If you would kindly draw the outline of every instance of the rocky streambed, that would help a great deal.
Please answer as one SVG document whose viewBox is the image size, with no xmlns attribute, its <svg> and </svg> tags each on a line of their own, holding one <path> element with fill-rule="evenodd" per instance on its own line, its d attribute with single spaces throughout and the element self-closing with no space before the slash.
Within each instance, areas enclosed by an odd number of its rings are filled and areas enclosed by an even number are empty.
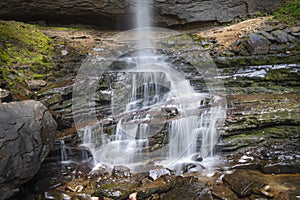
<svg viewBox="0 0 300 200">
<path fill-rule="evenodd" d="M 85 54 L 85 48 L 75 47 L 79 43 L 87 45 L 93 55 L 101 55 L 108 47 L 104 45 L 108 33 L 102 34 L 94 31 L 67 31 L 63 34 L 58 30 L 44 32 L 52 37 L 64 41 L 57 50 L 62 59 L 57 70 L 59 78 L 45 79 L 47 85 L 41 85 L 34 89 L 34 98 L 46 105 L 58 123 L 58 131 L 55 146 L 34 178 L 21 187 L 21 191 L 15 199 L 153 199 L 295 199 L 299 199 L 300 194 L 299 129 L 299 102 L 300 98 L 299 89 L 299 34 L 300 30 L 298 26 L 288 27 L 278 24 L 270 24 L 265 21 L 259 25 L 255 23 L 251 24 L 241 32 L 235 32 L 235 27 L 228 27 L 221 30 L 205 30 L 201 32 L 193 30 L 191 34 L 183 33 L 179 38 L 189 38 L 211 55 L 218 67 L 218 73 L 217 80 L 221 80 L 226 91 L 227 115 L 224 128 L 220 132 L 221 137 L 215 148 L 219 162 L 212 173 L 203 163 L 202 170 L 192 165 L 186 165 L 178 176 L 174 171 L 157 166 L 153 171 L 145 170 L 145 173 L 134 173 L 124 166 L 116 166 L 112 169 L 104 165 L 93 171 L 89 153 L 77 146 L 81 139 L 77 136 L 72 117 L 72 92 L 75 75 L 80 65 L 80 54 Z M 207 89 L 199 75 L 193 71 L 188 62 L 180 58 L 188 54 L 192 59 L 194 50 L 183 45 L 173 46 L 178 38 L 173 38 L 165 43 L 169 46 L 164 53 L 174 60 L 174 64 L 199 91 Z M 110 97 L 107 93 L 115 76 L 111 74 L 111 78 L 99 83 L 97 88 L 100 92 L 97 100 L 99 117 L 104 114 L 109 106 Z M 226 44 L 218 39 L 231 30 L 237 34 L 230 44 Z M 62 150 L 63 144 L 70 162 L 61 162 L 63 157 Z M 9 94 L 3 99 L 8 102 Z M 145 166 L 154 164 L 150 161 Z M 65 63 L 69 63 L 65 69 Z"/>
</svg>

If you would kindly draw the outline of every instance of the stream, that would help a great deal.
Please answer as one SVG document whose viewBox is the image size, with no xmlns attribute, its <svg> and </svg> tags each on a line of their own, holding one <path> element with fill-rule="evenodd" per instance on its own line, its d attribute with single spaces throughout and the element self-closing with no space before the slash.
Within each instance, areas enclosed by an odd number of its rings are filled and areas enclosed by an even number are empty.
<svg viewBox="0 0 300 200">
<path fill-rule="evenodd" d="M 126 31 L 104 39 L 99 47 L 94 48 L 81 64 L 76 76 L 68 85 L 47 90 L 41 97 L 57 106 L 57 110 L 68 112 L 65 116 L 67 121 L 74 124 L 69 130 L 71 134 L 64 130 L 57 140 L 54 149 L 46 159 L 37 175 L 29 182 L 25 184 L 20 199 L 90 199 L 94 200 L 127 199 L 133 200 L 140 199 L 153 200 L 166 199 L 231 199 L 260 199 L 300 199 L 299 101 L 299 64 L 260 65 L 217 68 L 209 53 L 194 39 L 186 34 L 159 28 L 151 28 L 152 8 L 146 1 L 139 1 L 133 9 L 136 9 L 136 29 Z M 56 103 L 54 96 L 62 96 L 62 102 Z"/>
</svg>

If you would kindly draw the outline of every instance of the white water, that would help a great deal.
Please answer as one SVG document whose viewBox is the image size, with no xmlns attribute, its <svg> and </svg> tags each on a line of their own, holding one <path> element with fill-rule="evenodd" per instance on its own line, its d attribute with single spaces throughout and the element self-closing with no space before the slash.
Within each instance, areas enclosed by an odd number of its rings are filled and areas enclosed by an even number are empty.
<svg viewBox="0 0 300 200">
<path fill-rule="evenodd" d="M 151 7 L 152 1 L 150 0 L 139 0 L 137 1 L 136 2 L 135 12 L 136 14 L 135 26 L 136 28 L 140 28 L 151 27 L 152 26 L 151 22 L 152 16 L 152 5 Z"/>
<path fill-rule="evenodd" d="M 218 120 L 224 117 L 224 108 L 217 103 L 214 98 L 208 94 L 196 93 L 188 81 L 177 71 L 173 69 L 171 65 L 166 62 L 163 56 L 154 54 L 151 50 L 140 50 L 152 48 L 150 30 L 140 28 L 152 26 L 150 20 L 152 16 L 149 1 L 145 0 L 138 0 L 136 6 L 136 27 L 139 28 L 136 35 L 138 52 L 136 56 L 122 58 L 124 62 L 134 63 L 137 67 L 126 70 L 122 81 L 128 83 L 124 89 L 123 93 L 117 92 L 112 89 L 112 100 L 111 104 L 112 114 L 109 118 L 118 118 L 116 129 L 113 134 L 106 133 L 101 129 L 91 126 L 85 127 L 83 139 L 83 146 L 89 149 L 94 159 L 94 164 L 104 164 L 110 166 L 117 165 L 136 166 L 146 163 L 150 160 L 153 160 L 160 164 L 171 168 L 182 162 L 195 162 L 190 159 L 195 153 L 199 153 L 205 158 L 213 157 L 213 148 L 218 140 L 218 135 L 216 127 Z M 166 131 L 164 143 L 154 150 L 149 150 L 151 139 L 161 130 Z M 128 97 L 123 104 L 118 101 L 119 95 Z M 210 106 L 206 107 L 209 102 Z M 123 109 L 119 108 L 123 105 Z"/>
<path fill-rule="evenodd" d="M 61 150 L 60 148 L 61 153 L 60 151 L 61 155 L 61 162 L 67 162 L 69 160 L 68 157 L 67 146 L 65 144 L 64 140 L 60 140 L 60 142 Z"/>
<path fill-rule="evenodd" d="M 180 73 L 175 70 L 167 63 L 162 61 L 161 57 L 153 56 L 152 60 L 148 57 L 146 61 L 141 62 L 137 59 L 127 58 L 131 63 L 134 59 L 138 67 L 128 70 L 125 76 L 125 81 L 130 82 L 130 91 L 126 103 L 124 103 L 124 109 L 113 111 L 112 119 L 121 116 L 116 127 L 116 132 L 112 135 L 106 134 L 102 129 L 96 133 L 91 126 L 86 128 L 84 132 L 83 145 L 89 148 L 95 160 L 95 164 L 100 163 L 110 166 L 117 165 L 136 166 L 148 161 L 157 159 L 161 160 L 161 164 L 170 168 L 174 166 L 179 162 L 193 162 L 191 158 L 193 154 L 199 153 L 204 157 L 208 157 L 213 156 L 213 148 L 218 139 L 218 134 L 216 128 L 217 121 L 224 116 L 224 108 L 218 105 L 209 94 L 199 93 L 195 92 L 189 82 Z M 166 125 L 166 130 L 168 137 L 168 141 L 157 150 L 153 151 L 149 151 L 149 143 L 152 137 L 156 135 Z M 205 109 L 207 102 L 216 103 L 217 106 L 212 105 Z M 170 118 L 165 114 L 172 114 Z M 119 99 L 117 96 L 110 99 Z M 114 102 L 112 105 L 117 104 L 121 102 Z M 142 65 L 139 63 L 146 63 Z"/>
</svg>

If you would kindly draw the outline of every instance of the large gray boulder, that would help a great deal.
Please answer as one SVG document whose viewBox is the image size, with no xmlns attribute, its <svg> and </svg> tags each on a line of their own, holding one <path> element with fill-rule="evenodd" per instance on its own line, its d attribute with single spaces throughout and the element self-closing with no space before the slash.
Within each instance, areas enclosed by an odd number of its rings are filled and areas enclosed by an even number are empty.
<svg viewBox="0 0 300 200">
<path fill-rule="evenodd" d="M 245 45 L 248 50 L 249 51 L 251 55 L 255 55 L 266 54 L 269 52 L 269 47 L 271 43 L 270 41 L 263 36 L 262 35 L 258 35 L 253 33 L 249 35 L 247 40 L 246 41 Z"/>
<path fill-rule="evenodd" d="M 55 138 L 56 123 L 44 105 L 36 101 L 30 100 L 21 102 L 3 103 L 0 104 L 0 181 L 0 199 L 5 199 L 14 195 L 18 190 L 19 186 L 31 179 L 36 174 L 45 158 L 49 152 Z"/>
<path fill-rule="evenodd" d="M 127 28 L 133 24 L 134 8 L 135 0 L 76 0 L 78 1 L 68 0 L 49 1 L 47 0 L 11 0 L 7 1 L 0 1 L 0 18 L 28 20 L 47 20 L 57 22 L 71 22 L 76 23 L 80 22 L 97 24 L 104 26 L 116 26 L 113 28 Z M 147 0 L 145 2 L 154 4 L 154 13 L 153 21 L 159 24 L 168 25 L 177 25 L 193 23 L 214 22 L 224 23 L 229 22 L 238 17 L 244 17 L 249 15 L 253 15 L 258 12 L 270 11 L 276 9 L 283 0 L 262 1 L 258 0 L 207 0 Z"/>
</svg>

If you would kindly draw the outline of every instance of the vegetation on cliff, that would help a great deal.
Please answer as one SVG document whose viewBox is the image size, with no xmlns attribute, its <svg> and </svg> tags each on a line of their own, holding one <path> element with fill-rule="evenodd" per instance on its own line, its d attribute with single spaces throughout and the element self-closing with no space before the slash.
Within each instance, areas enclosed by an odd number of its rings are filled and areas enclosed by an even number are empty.
<svg viewBox="0 0 300 200">
<path fill-rule="evenodd" d="M 49 72 L 52 67 L 52 62 L 54 54 L 54 45 L 51 39 L 40 31 L 37 27 L 24 23 L 12 21 L 0 21 L 0 84 L 1 88 L 6 88 L 16 92 L 23 92 L 24 86 L 26 85 L 25 80 L 29 80 L 43 77 Z"/>
<path fill-rule="evenodd" d="M 300 19 L 300 1 L 298 0 L 285 0 L 283 3 L 282 7 L 279 8 L 277 12 L 274 13 L 275 18 L 282 22 L 289 24 L 294 24 L 299 23 Z"/>
</svg>

